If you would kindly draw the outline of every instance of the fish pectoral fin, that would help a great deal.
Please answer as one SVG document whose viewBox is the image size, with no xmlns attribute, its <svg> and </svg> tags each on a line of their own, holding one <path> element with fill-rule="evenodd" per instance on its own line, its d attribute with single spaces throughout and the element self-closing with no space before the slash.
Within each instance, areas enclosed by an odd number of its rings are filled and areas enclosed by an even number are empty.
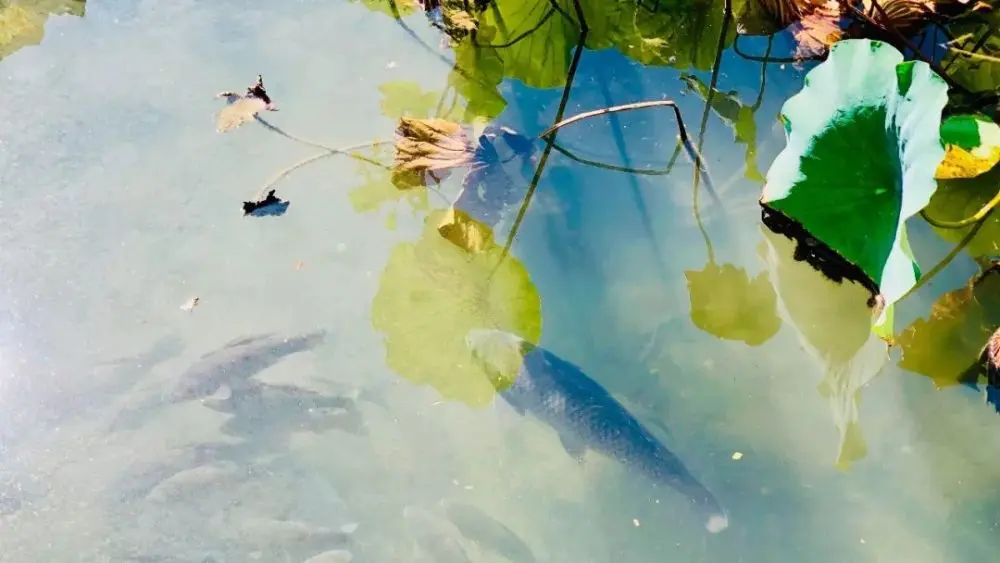
<svg viewBox="0 0 1000 563">
<path fill-rule="evenodd" d="M 560 432 L 559 436 L 561 444 L 568 455 L 581 464 L 584 462 L 584 458 L 587 449 L 586 445 L 576 438 Z"/>
</svg>

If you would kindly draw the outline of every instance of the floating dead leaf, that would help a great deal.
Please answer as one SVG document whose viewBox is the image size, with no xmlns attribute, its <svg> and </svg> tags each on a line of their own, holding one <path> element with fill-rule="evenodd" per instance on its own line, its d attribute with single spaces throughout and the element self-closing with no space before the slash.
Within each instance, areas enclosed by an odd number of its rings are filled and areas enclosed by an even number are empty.
<svg viewBox="0 0 1000 563">
<path fill-rule="evenodd" d="M 454 168 L 471 164 L 475 156 L 475 150 L 460 124 L 437 118 L 424 119 L 407 117 L 401 117 L 396 132 L 395 155 L 393 169 L 393 182 L 401 189 L 422 185 L 426 185 L 427 176 L 433 174 L 436 179 L 440 179 L 439 174 L 444 174 Z"/>
<path fill-rule="evenodd" d="M 270 190 L 264 199 L 256 201 L 247 201 L 243 202 L 243 206 L 244 216 L 250 215 L 257 216 L 279 216 L 285 213 L 290 203 L 275 196 L 275 190 Z"/>
<path fill-rule="evenodd" d="M 258 75 L 256 81 L 248 87 L 246 93 L 242 95 L 229 91 L 218 93 L 217 97 L 226 99 L 227 105 L 219 112 L 216 123 L 218 132 L 228 132 L 255 118 L 260 111 L 277 111 L 263 84 L 262 75 Z"/>
</svg>

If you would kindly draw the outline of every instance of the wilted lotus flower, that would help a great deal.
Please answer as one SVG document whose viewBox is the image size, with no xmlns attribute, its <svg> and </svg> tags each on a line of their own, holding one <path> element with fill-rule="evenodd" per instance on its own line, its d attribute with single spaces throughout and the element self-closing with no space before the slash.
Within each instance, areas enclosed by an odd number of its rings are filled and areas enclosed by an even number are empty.
<svg viewBox="0 0 1000 563">
<path fill-rule="evenodd" d="M 247 90 L 246 94 L 242 95 L 229 91 L 219 93 L 216 97 L 226 99 L 228 105 L 219 112 L 217 120 L 217 131 L 222 132 L 230 131 L 255 118 L 260 111 L 277 111 L 265 89 L 262 79 L 262 75 L 257 75 L 257 79 Z"/>
<path fill-rule="evenodd" d="M 439 180 L 453 168 L 470 165 L 475 159 L 475 150 L 460 124 L 433 117 L 426 119 L 402 117 L 396 129 L 395 155 L 393 171 L 393 183 L 400 189 L 426 185 L 426 176 L 431 175 L 435 180 Z"/>
</svg>

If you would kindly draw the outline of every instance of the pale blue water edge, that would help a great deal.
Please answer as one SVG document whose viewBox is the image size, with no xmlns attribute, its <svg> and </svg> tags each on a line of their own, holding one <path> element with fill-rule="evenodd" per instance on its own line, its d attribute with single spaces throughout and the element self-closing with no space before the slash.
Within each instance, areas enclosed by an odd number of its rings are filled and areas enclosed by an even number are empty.
<svg viewBox="0 0 1000 563">
<path fill-rule="evenodd" d="M 440 90 L 449 69 L 407 37 L 391 19 L 352 3 L 311 1 L 266 3 L 88 2 L 86 17 L 51 17 L 41 46 L 22 49 L 1 61 L 0 211 L 3 219 L 0 368 L 0 561 L 281 561 L 287 551 L 302 560 L 324 549 L 347 549 L 357 561 L 694 561 L 939 562 L 990 560 L 998 547 L 998 420 L 976 395 L 963 390 L 934 391 L 929 381 L 890 365 L 864 387 L 858 414 L 868 453 L 844 472 L 834 467 L 840 437 L 836 417 L 850 411 L 850 400 L 836 409 L 816 389 L 829 367 L 811 356 L 786 318 L 778 335 L 760 347 L 716 339 L 692 325 L 684 271 L 704 269 L 707 253 L 691 212 L 691 167 L 683 163 L 668 177 L 640 177 L 586 167 L 554 154 L 514 247 L 543 298 L 545 346 L 581 366 L 649 421 L 730 511 L 730 529 L 709 537 L 677 494 L 651 504 L 645 483 L 593 455 L 582 469 L 562 451 L 552 431 L 503 409 L 474 409 L 403 379 L 386 367 L 382 336 L 372 328 L 371 304 L 392 247 L 417 236 L 421 220 L 400 203 L 396 229 L 385 228 L 389 207 L 365 215 L 354 211 L 346 194 L 362 182 L 355 161 L 330 159 L 295 173 L 280 190 L 293 203 L 284 218 L 244 219 L 236 207 L 277 170 L 312 153 L 253 124 L 224 135 L 214 132 L 215 92 L 243 89 L 259 71 L 281 111 L 266 117 L 287 130 L 337 146 L 391 136 L 395 123 L 380 113 L 378 85 L 406 79 Z M 291 335 L 326 328 L 326 344 L 283 360 L 258 378 L 334 394 L 356 389 L 364 431 L 293 432 L 297 412 L 267 411 L 236 422 L 196 402 L 164 409 L 134 431 L 106 432 L 118 413 L 170 382 L 200 356 L 236 338 L 266 331 Z M 703 105 L 694 94 L 681 95 L 677 70 L 639 68 L 614 52 L 585 53 L 568 111 L 663 97 L 677 99 L 690 126 L 696 129 Z M 614 164 L 664 166 L 673 146 L 673 119 L 653 111 L 582 123 L 560 135 L 560 143 Z M 702 196 L 717 261 L 763 273 L 754 182 L 725 185 L 728 221 Z M 783 145 L 774 117 L 801 79 L 793 68 L 768 68 L 769 88 L 756 119 L 761 170 Z M 560 94 L 507 83 L 501 89 L 510 104 L 499 122 L 532 135 L 550 124 Z M 175 448 L 235 439 L 227 431 L 251 445 L 233 450 L 231 463 L 259 468 L 240 480 L 226 462 L 170 482 L 170 475 L 199 463 Z M 718 185 L 739 170 L 745 150 L 713 115 L 704 146 Z M 936 296 L 965 282 L 973 266 L 963 259 L 903 308 L 899 325 L 923 314 Z M 725 54 L 719 87 L 752 101 L 758 85 L 759 65 Z M 917 228 L 912 241 L 928 265 L 947 250 L 928 230 Z M 842 369 L 849 397 L 873 360 Z M 418 17 L 409 24 L 432 46 L 438 38 Z M 339 545 L 320 547 L 323 529 L 349 536 Z M 821 302 L 834 296 L 803 286 L 798 296 Z M 202 303 L 190 315 L 177 308 L 195 295 Z M 151 353 L 111 369 L 104 362 Z M 520 541 L 500 534 L 500 522 Z"/>
</svg>

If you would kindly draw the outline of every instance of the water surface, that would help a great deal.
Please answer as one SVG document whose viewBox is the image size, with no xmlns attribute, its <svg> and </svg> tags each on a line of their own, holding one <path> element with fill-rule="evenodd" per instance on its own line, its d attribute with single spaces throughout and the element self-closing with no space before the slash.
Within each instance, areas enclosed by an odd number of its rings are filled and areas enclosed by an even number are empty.
<svg viewBox="0 0 1000 563">
<path fill-rule="evenodd" d="M 87 2 L 85 14 L 48 17 L 43 41 L 5 56 L 0 159 L 2 234 L 0 309 L 0 537 L 4 561 L 285 561 L 343 548 L 362 561 L 980 561 L 995 553 L 1000 515 L 997 418 L 972 390 L 935 390 L 931 381 L 895 367 L 867 338 L 860 288 L 834 286 L 792 258 L 790 242 L 761 230 L 756 202 L 761 183 L 746 178 L 745 147 L 714 113 L 708 119 L 703 149 L 726 209 L 699 195 L 711 256 L 694 214 L 691 166 L 681 158 L 670 175 L 644 176 L 599 169 L 553 154 L 513 246 L 542 299 L 542 344 L 584 368 L 653 428 L 730 510 L 730 529 L 708 538 L 678 495 L 657 493 L 609 461 L 591 455 L 583 468 L 564 454 L 554 433 L 494 402 L 469 406 L 430 384 L 466 385 L 443 368 L 433 381 L 414 382 L 387 365 L 387 336 L 375 328 L 372 308 L 395 247 L 418 239 L 428 210 L 443 207 L 436 193 L 378 202 L 369 190 L 393 190 L 386 175 L 346 158 L 328 158 L 296 172 L 279 187 L 292 204 L 283 218 L 244 218 L 238 209 L 276 170 L 316 152 L 251 123 L 225 135 L 214 131 L 219 90 L 242 90 L 261 72 L 280 111 L 265 117 L 286 131 L 336 147 L 392 136 L 397 115 L 385 115 L 379 86 L 406 80 L 429 92 L 440 92 L 450 69 L 438 59 L 438 35 L 417 15 L 406 22 L 432 50 L 421 48 L 390 17 L 348 2 L 121 2 Z M 198 358 L 239 337 L 268 332 L 293 335 L 321 328 L 328 332 L 323 345 L 286 358 L 254 377 L 256 381 L 344 399 L 351 423 L 317 421 L 277 394 L 236 411 L 194 401 L 148 411 L 139 423 L 112 432 L 117 417 L 163 391 Z M 694 128 L 705 104 L 673 68 L 644 67 L 609 49 L 584 54 L 568 104 L 568 113 L 646 99 L 674 98 Z M 588 158 L 635 168 L 667 166 L 676 133 L 670 112 L 654 110 L 591 120 L 564 130 L 558 142 Z M 765 288 L 738 315 L 749 337 L 781 327 L 763 343 L 718 339 L 691 322 L 690 272 L 740 271 Z M 763 172 L 784 143 L 777 117 L 782 102 L 801 86 L 801 72 L 790 66 L 768 65 L 766 91 L 755 113 L 757 165 Z M 535 135 L 552 122 L 562 89 L 538 90 L 510 80 L 499 89 L 509 104 L 496 122 Z M 726 51 L 717 88 L 751 104 L 760 87 L 761 66 Z M 974 266 L 962 258 L 903 307 L 898 325 L 923 315 L 936 296 L 965 282 Z M 917 225 L 913 244 L 930 264 L 948 248 Z M 733 292 L 722 274 L 706 282 L 722 304 Z M 458 192 L 457 176 L 440 187 L 447 198 Z M 178 307 L 196 295 L 201 304 L 189 313 Z M 531 179 L 515 170 L 518 187 Z"/>
</svg>

